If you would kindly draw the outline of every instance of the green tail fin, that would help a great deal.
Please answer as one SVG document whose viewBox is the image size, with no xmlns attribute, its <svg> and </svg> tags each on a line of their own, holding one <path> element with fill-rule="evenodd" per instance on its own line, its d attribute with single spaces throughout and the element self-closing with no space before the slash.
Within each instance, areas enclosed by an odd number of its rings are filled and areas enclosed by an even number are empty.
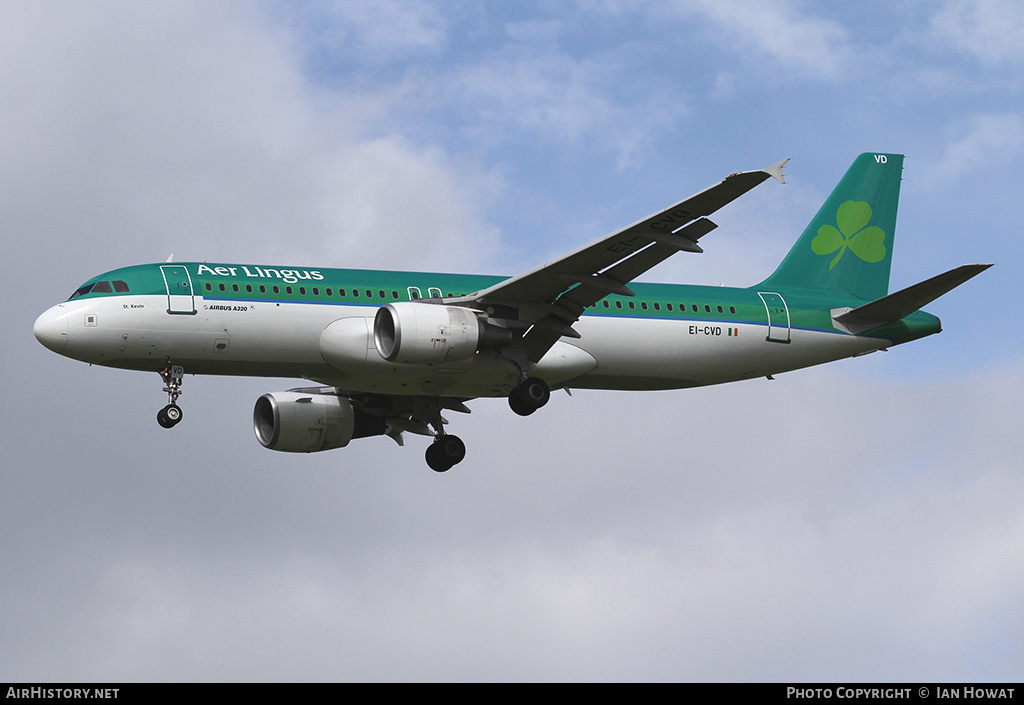
<svg viewBox="0 0 1024 705">
<path fill-rule="evenodd" d="M 858 156 L 776 271 L 757 288 L 769 290 L 808 289 L 830 291 L 868 301 L 884 297 L 888 292 L 891 261 L 903 161 L 903 154 L 864 153 Z"/>
</svg>

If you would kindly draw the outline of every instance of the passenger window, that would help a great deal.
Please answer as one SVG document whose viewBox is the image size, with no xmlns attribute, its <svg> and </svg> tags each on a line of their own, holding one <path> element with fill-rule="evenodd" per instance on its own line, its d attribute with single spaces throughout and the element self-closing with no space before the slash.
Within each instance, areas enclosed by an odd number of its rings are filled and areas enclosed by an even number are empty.
<svg viewBox="0 0 1024 705">
<path fill-rule="evenodd" d="M 421 299 L 421 293 L 419 287 L 408 287 L 409 298 L 413 301 Z"/>
</svg>

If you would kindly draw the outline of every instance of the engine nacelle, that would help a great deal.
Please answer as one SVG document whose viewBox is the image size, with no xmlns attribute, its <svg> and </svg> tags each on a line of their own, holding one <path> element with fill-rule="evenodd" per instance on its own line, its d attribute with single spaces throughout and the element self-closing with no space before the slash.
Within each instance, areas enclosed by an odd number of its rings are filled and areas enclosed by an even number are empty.
<svg viewBox="0 0 1024 705">
<path fill-rule="evenodd" d="M 498 348 L 511 342 L 513 333 L 505 329 L 484 323 L 472 310 L 463 307 L 413 302 L 398 302 L 382 306 L 377 312 L 374 322 L 374 340 L 378 353 L 386 360 L 397 363 L 434 365 L 470 359 L 479 350 Z"/>
<path fill-rule="evenodd" d="M 253 415 L 253 427 L 258 440 L 265 448 L 287 452 L 314 452 L 344 447 L 354 438 L 381 435 L 386 431 L 386 422 L 383 418 L 372 416 L 354 408 L 349 400 L 335 395 L 290 391 L 264 394 L 256 402 Z"/>
</svg>

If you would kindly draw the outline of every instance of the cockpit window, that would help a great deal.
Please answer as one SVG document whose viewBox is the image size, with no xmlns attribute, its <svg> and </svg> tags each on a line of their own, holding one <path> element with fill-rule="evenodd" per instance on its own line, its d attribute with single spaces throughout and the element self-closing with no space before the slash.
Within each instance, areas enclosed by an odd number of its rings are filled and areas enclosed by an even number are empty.
<svg viewBox="0 0 1024 705">
<path fill-rule="evenodd" d="M 129 285 L 124 280 L 115 280 L 111 281 L 103 281 L 87 284 L 81 287 L 72 294 L 69 300 L 72 300 L 90 293 L 100 294 L 109 293 L 128 293 L 130 290 Z"/>
<path fill-rule="evenodd" d="M 81 287 L 73 293 L 69 300 L 72 300 L 81 296 L 83 296 L 91 291 L 94 285 L 95 284 L 88 284 Z"/>
</svg>

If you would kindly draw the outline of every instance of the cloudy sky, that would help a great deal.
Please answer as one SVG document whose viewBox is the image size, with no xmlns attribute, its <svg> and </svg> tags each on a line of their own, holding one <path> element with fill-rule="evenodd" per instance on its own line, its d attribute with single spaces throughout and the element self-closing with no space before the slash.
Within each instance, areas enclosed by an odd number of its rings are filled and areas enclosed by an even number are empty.
<svg viewBox="0 0 1024 705">
<path fill-rule="evenodd" d="M 1024 375 L 1020 329 L 999 315 L 1022 296 L 1021 193 L 1024 189 L 1024 6 L 1014 0 L 803 2 L 799 0 L 603 0 L 499 2 L 9 2 L 0 6 L 0 201 L 4 442 L 0 447 L 0 679 L 22 681 L 247 680 L 1020 680 L 1024 675 Z M 514 274 L 613 231 L 740 170 L 757 169 L 789 156 L 786 186 L 768 182 L 722 212 L 701 256 L 679 256 L 650 273 L 654 280 L 747 286 L 768 275 L 858 152 L 906 153 L 892 284 L 900 288 L 966 262 L 998 265 L 928 308 L 943 319 L 945 333 L 889 352 L 763 380 L 686 392 L 556 394 L 542 413 L 520 419 L 500 400 L 477 400 L 471 416 L 451 419 L 470 449 L 465 463 L 441 476 L 422 462 L 426 439 L 368 438 L 331 453 L 296 457 L 263 450 L 252 435 L 251 408 L 258 395 L 295 386 L 294 380 L 186 378 L 183 424 L 168 433 L 154 419 L 166 399 L 157 376 L 92 367 L 53 355 L 31 337 L 34 318 L 96 273 L 131 264 L 176 259 Z"/>
</svg>

